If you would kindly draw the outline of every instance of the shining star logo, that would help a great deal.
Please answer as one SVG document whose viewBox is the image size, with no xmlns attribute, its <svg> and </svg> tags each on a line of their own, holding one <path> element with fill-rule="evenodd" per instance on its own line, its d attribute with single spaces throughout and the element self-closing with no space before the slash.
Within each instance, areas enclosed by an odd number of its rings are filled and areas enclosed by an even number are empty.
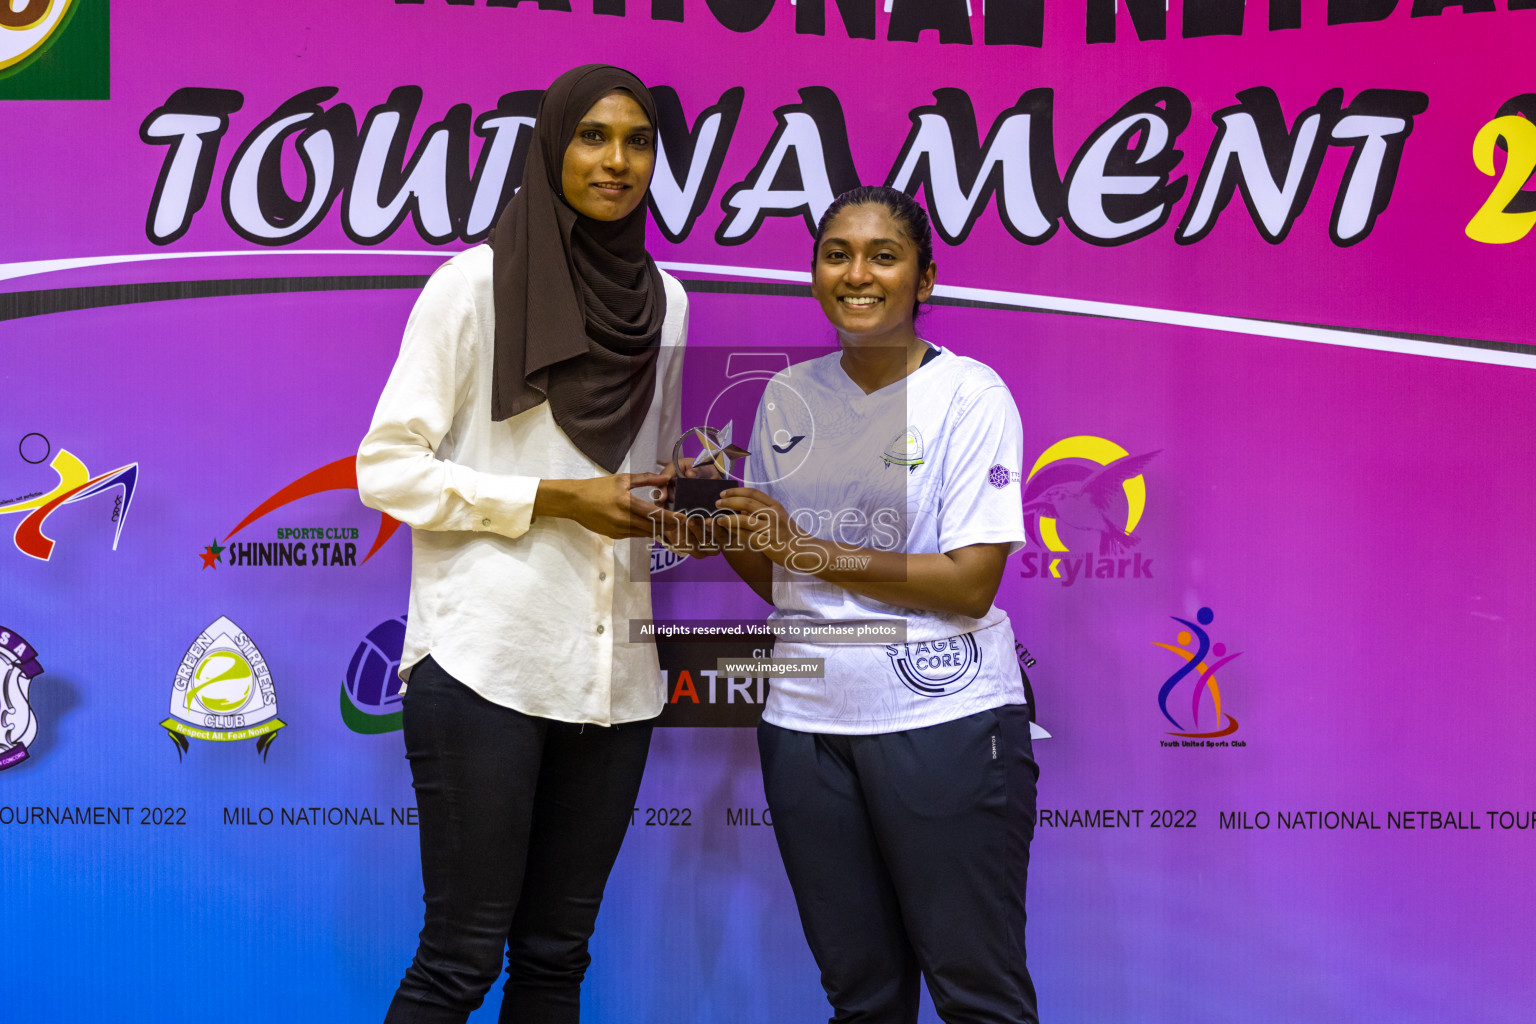
<svg viewBox="0 0 1536 1024">
<path fill-rule="evenodd" d="M 221 567 L 356 567 L 367 562 L 396 532 L 401 523 L 381 512 L 378 527 L 370 548 L 359 558 L 360 531 L 352 525 L 283 526 L 276 528 L 271 541 L 233 540 L 244 529 L 269 514 L 304 498 L 328 491 L 343 490 L 356 491 L 355 457 L 347 456 L 313 470 L 281 488 L 259 504 L 220 540 L 217 536 L 197 554 L 203 571 Z"/>
<path fill-rule="evenodd" d="M 139 463 L 131 463 L 103 473 L 93 474 L 78 456 L 64 448 L 53 451 L 52 444 L 44 435 L 33 432 L 23 436 L 18 446 L 18 453 L 24 462 L 37 466 L 52 457 L 49 467 L 56 478 L 47 491 L 37 490 L 7 499 L 0 506 L 0 515 L 23 514 L 13 534 L 14 545 L 24 554 L 40 561 L 50 561 L 57 542 L 45 532 L 50 519 L 64 507 L 101 496 L 111 497 L 110 520 L 114 527 L 112 549 L 116 550 L 136 491 L 139 474 Z M 106 499 L 93 505 L 106 508 Z"/>
<path fill-rule="evenodd" d="M 1047 551 L 1025 551 L 1020 576 L 1072 586 L 1081 580 L 1154 579 L 1153 559 L 1138 549 L 1139 539 L 1134 533 L 1142 522 L 1147 503 L 1147 488 L 1144 471 L 1158 451 L 1134 455 L 1111 440 L 1083 434 L 1058 441 L 1042 453 L 1024 480 L 1023 507 L 1029 532 Z"/>
<path fill-rule="evenodd" d="M 1213 640 L 1210 633 L 1215 614 L 1210 607 L 1200 607 L 1193 621 L 1174 615 L 1172 620 L 1182 627 L 1176 634 L 1174 644 L 1154 640 L 1151 645 L 1174 654 L 1182 663 L 1159 687 L 1157 698 L 1162 715 L 1175 729 L 1166 734 L 1179 739 L 1160 741 L 1164 747 L 1243 747 L 1246 742 L 1224 739 L 1239 730 L 1239 722 L 1223 704 L 1223 697 L 1216 673 L 1239 657 L 1242 652 L 1230 652 L 1223 642 Z M 1202 729 L 1202 711 L 1208 728 Z"/>
</svg>

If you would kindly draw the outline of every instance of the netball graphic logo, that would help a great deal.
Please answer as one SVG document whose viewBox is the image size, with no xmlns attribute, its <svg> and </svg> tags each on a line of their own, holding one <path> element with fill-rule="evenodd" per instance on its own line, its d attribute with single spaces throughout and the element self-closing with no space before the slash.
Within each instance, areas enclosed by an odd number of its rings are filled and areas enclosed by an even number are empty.
<svg viewBox="0 0 1536 1024">
<path fill-rule="evenodd" d="M 18 764 L 30 757 L 28 749 L 36 737 L 38 725 L 29 703 L 29 682 L 43 671 L 31 646 L 13 632 L 0 627 L 0 771 Z"/>
<path fill-rule="evenodd" d="M 190 646 L 178 668 L 170 700 L 170 716 L 161 723 L 177 746 L 179 758 L 189 750 L 189 738 L 220 742 L 257 739 L 257 751 L 264 760 L 278 730 L 286 725 L 278 718 L 275 688 L 264 657 L 251 639 L 227 617 L 221 617 L 208 626 Z"/>
<path fill-rule="evenodd" d="M 979 671 L 981 660 L 979 647 L 971 633 L 935 641 L 888 645 L 886 652 L 897 675 L 908 688 L 922 696 L 939 697 L 960 692 L 975 679 Z"/>
<path fill-rule="evenodd" d="M 402 616 L 381 622 L 360 642 L 353 655 L 341 688 L 340 705 L 343 721 L 351 731 L 362 734 L 378 734 L 401 730 L 403 698 L 398 672 L 406 630 L 406 618 Z"/>
</svg>

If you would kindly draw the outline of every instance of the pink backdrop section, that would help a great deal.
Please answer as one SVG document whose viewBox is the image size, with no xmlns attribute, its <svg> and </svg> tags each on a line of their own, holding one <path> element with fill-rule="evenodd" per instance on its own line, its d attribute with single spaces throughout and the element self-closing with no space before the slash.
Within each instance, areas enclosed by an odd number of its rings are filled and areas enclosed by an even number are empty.
<svg viewBox="0 0 1536 1024">
<path fill-rule="evenodd" d="M 908 132 L 908 111 L 933 102 L 934 88 L 961 88 L 973 99 L 983 139 L 994 118 L 1030 88 L 1054 89 L 1056 162 L 1062 174 L 1090 132 L 1143 90 L 1171 85 L 1189 97 L 1194 116 L 1175 144 L 1185 155 L 1174 174 L 1190 176 L 1173 222 L 1187 203 L 1215 130 L 1210 117 L 1243 90 L 1263 85 L 1276 91 L 1288 123 L 1329 89 L 1341 88 L 1346 104 L 1366 88 L 1426 93 L 1428 110 L 1415 120 L 1390 204 L 1365 242 L 1342 250 L 1327 238 L 1327 219 L 1350 151 L 1330 150 L 1309 203 L 1284 243 L 1265 243 L 1236 198 L 1206 240 L 1184 247 L 1173 242 L 1174 222 L 1128 245 L 1106 248 L 1084 243 L 1064 228 L 1041 246 L 1022 245 L 1001 229 L 993 202 L 964 246 L 940 248 L 947 280 L 955 284 L 1258 317 L 1519 342 L 1530 247 L 1473 243 L 1463 230 L 1494 185 L 1471 162 L 1472 138 L 1506 100 L 1533 89 L 1524 68 L 1536 12 L 1515 11 L 1409 18 L 1407 1 L 1383 23 L 1328 26 L 1322 2 L 1302 3 L 1302 29 L 1268 32 L 1263 8 L 1250 10 L 1243 36 L 1139 41 L 1122 13 L 1118 42 L 1086 45 L 1079 4 L 1048 4 L 1043 47 L 941 45 L 930 31 L 913 44 L 880 39 L 847 40 L 831 3 L 826 37 L 794 34 L 792 5 L 778 3 L 761 29 L 737 34 L 720 26 L 703 3 L 689 0 L 683 23 L 651 21 L 641 3 L 622 19 L 587 13 L 376 1 L 308 6 L 278 17 L 242 7 L 167 2 L 150 15 L 117 11 L 113 26 L 113 99 L 103 103 L 10 103 L 5 114 L 9 137 L 29 140 L 0 152 L 6 178 L 26 183 L 28 202 L 5 215 L 9 250 L 33 259 L 145 251 L 144 218 L 166 148 L 139 141 L 137 125 L 179 87 L 235 89 L 245 96 L 220 150 L 212 197 L 174 250 L 211 251 L 246 247 L 223 220 L 216 197 L 233 150 L 278 104 L 304 89 L 332 85 L 359 116 L 404 84 L 425 90 L 416 134 L 458 102 L 483 113 L 505 92 L 540 88 L 561 69 L 586 60 L 627 64 L 649 83 L 675 87 L 690 118 L 734 85 L 747 91 L 741 117 L 708 209 L 685 242 L 656 245 L 663 259 L 794 269 L 804 266 L 805 230 L 799 219 L 772 220 L 745 246 L 723 248 L 714 243 L 722 195 L 756 164 L 774 128 L 773 112 L 808 86 L 828 86 L 840 99 L 856 166 L 865 181 L 884 181 Z M 349 248 L 334 207 L 302 248 Z M 380 248 L 427 248 L 406 223 Z M 1181 4 L 1169 10 L 1169 33 L 1177 37 Z"/>
</svg>

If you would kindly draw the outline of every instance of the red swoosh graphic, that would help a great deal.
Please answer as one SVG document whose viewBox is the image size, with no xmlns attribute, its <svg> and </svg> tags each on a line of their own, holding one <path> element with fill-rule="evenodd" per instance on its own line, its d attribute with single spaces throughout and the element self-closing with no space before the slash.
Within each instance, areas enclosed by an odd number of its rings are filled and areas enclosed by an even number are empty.
<svg viewBox="0 0 1536 1024">
<path fill-rule="evenodd" d="M 357 490 L 355 456 L 345 456 L 308 473 L 282 488 L 260 504 L 234 527 L 223 539 L 227 541 L 246 526 L 270 513 L 299 499 L 329 490 Z M 399 528 L 401 522 L 382 512 L 379 529 L 371 547 L 361 564 L 365 564 Z"/>
</svg>

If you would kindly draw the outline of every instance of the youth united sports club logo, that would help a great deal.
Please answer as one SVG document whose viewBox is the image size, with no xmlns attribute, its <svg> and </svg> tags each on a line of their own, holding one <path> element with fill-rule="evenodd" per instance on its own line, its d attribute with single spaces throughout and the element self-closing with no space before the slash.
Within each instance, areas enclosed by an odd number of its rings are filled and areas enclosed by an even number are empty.
<svg viewBox="0 0 1536 1024">
<path fill-rule="evenodd" d="M 1109 439 L 1083 434 L 1058 441 L 1041 454 L 1025 478 L 1022 499 L 1029 533 L 1048 550 L 1024 552 L 1020 576 L 1072 586 L 1081 580 L 1153 579 L 1153 560 L 1137 549 L 1140 540 L 1135 533 L 1146 511 L 1147 491 L 1144 471 L 1158 451 L 1135 455 Z"/>
<path fill-rule="evenodd" d="M 1171 617 L 1183 627 L 1177 634 L 1175 645 L 1153 640 L 1152 645 L 1177 655 L 1184 662 L 1161 685 L 1158 692 L 1158 703 L 1164 717 L 1176 730 L 1167 734 L 1181 739 L 1160 742 L 1167 747 L 1247 746 L 1245 741 L 1224 739 L 1239 730 L 1239 722 L 1223 705 L 1223 696 L 1215 673 L 1235 660 L 1242 652 L 1229 652 L 1225 644 L 1219 641 L 1213 642 L 1208 629 L 1214 621 L 1214 611 L 1209 607 L 1200 607 L 1193 621 L 1176 616 Z M 1210 713 L 1205 721 L 1209 728 L 1201 731 L 1201 711 L 1208 708 Z"/>
<path fill-rule="evenodd" d="M 221 616 L 201 632 L 188 649 L 177 671 L 170 699 L 170 716 L 161 723 L 177 747 L 179 760 L 190 749 L 189 738 L 217 742 L 235 742 L 253 738 L 264 762 L 277 732 L 287 724 L 278 718 L 275 688 L 266 660 L 251 638 L 227 617 Z"/>
</svg>

